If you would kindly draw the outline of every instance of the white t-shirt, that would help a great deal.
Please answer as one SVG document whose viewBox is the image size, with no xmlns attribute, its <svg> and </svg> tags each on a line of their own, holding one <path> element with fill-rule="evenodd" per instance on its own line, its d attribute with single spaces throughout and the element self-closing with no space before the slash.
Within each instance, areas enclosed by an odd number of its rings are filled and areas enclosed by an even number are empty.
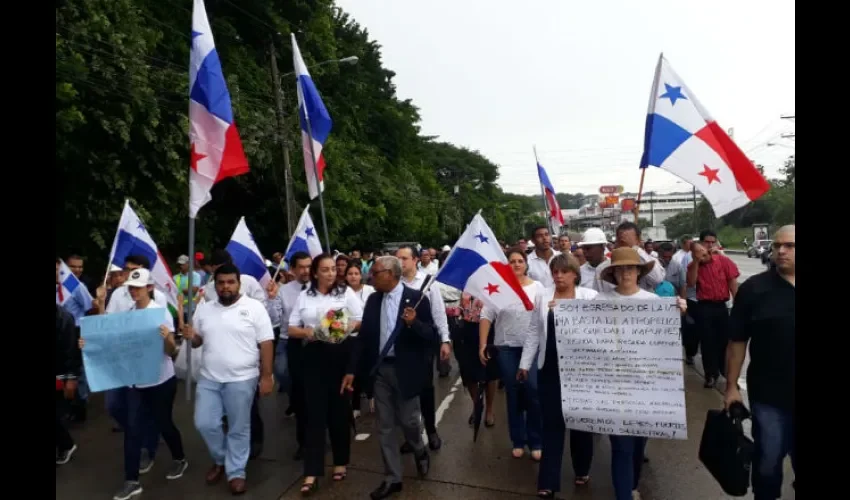
<svg viewBox="0 0 850 500">
<path fill-rule="evenodd" d="M 218 300 L 205 302 L 199 306 L 194 318 L 194 324 L 197 332 L 203 339 L 203 353 L 199 376 L 214 382 L 223 383 L 250 380 L 259 376 L 260 356 L 259 344 L 266 341 L 272 341 L 274 337 L 272 324 L 264 305 L 260 302 L 243 294 L 232 304 L 228 306 L 221 304 Z"/>
<path fill-rule="evenodd" d="M 626 300 L 633 299 L 631 300 L 659 299 L 660 297 L 655 294 L 642 289 L 640 289 L 637 293 L 630 295 L 623 295 L 615 291 L 610 291 L 597 294 L 594 300 Z"/>
<path fill-rule="evenodd" d="M 528 334 L 531 320 L 535 310 L 527 311 L 522 304 L 516 304 L 510 307 L 502 309 L 497 313 L 492 309 L 486 306 L 482 308 L 481 319 L 488 319 L 491 323 L 495 323 L 494 330 L 494 346 L 522 347 Z M 535 303 L 537 296 L 545 292 L 545 287 L 539 282 L 533 281 L 529 284 L 522 287 L 531 302 Z"/>
<path fill-rule="evenodd" d="M 173 362 L 171 357 L 165 353 L 163 347 L 163 358 L 161 364 L 159 381 L 153 384 L 143 385 L 136 385 L 135 388 L 147 388 L 157 386 L 167 381 L 171 378 L 175 376 L 175 372 Z M 152 301 L 151 301 L 145 309 L 163 309 L 163 321 L 161 324 L 167 327 L 169 331 L 173 331 L 174 328 L 173 319 L 167 308 L 164 307 Z M 130 310 L 137 310 L 135 303 L 133 303 Z"/>
<path fill-rule="evenodd" d="M 113 292 L 105 311 L 107 313 L 126 312 L 135 309 L 135 302 L 132 298 L 126 285 L 122 285 Z M 154 289 L 154 296 L 153 301 L 160 307 L 167 308 L 168 304 L 166 295 L 157 289 Z"/>
<path fill-rule="evenodd" d="M 259 301 L 264 304 L 268 294 L 254 277 L 246 274 L 240 274 L 240 293 Z M 204 296 L 204 300 L 210 302 L 218 302 L 218 297 L 215 288 L 215 282 L 212 280 L 203 287 Z"/>
<path fill-rule="evenodd" d="M 300 293 L 289 319 L 289 326 L 314 328 L 320 323 L 320 317 L 332 309 L 336 310 L 344 308 L 348 309 L 350 321 L 362 321 L 363 307 L 360 300 L 354 291 L 346 285 L 344 294 L 322 294 L 317 291 L 311 296 L 309 288 Z M 356 335 L 355 331 L 352 336 Z"/>
<path fill-rule="evenodd" d="M 359 298 L 364 309 L 367 300 L 370 295 L 375 292 L 374 286 L 368 285 L 363 285 L 359 291 L 353 291 L 355 295 Z"/>
</svg>

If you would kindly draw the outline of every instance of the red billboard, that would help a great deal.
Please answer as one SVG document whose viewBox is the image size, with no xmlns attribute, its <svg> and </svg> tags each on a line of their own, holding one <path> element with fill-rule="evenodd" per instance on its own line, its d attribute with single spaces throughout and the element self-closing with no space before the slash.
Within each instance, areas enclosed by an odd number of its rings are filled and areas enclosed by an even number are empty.
<svg viewBox="0 0 850 500">
<path fill-rule="evenodd" d="M 631 198 L 626 198 L 621 201 L 621 210 L 626 212 L 634 210 L 635 206 L 635 199 Z"/>
</svg>

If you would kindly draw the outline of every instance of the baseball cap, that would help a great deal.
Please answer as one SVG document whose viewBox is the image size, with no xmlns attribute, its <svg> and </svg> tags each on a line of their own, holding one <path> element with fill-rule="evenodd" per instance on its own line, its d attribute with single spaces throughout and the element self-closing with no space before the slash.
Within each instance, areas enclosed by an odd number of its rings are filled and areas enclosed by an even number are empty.
<svg viewBox="0 0 850 500">
<path fill-rule="evenodd" d="M 205 257 L 203 253 L 201 252 L 196 252 L 195 255 L 195 259 L 196 261 L 200 261 L 204 260 Z"/>
<path fill-rule="evenodd" d="M 138 268 L 131 271 L 127 280 L 125 283 L 128 287 L 145 287 L 153 284 L 150 273 L 147 269 L 142 268 Z"/>
<path fill-rule="evenodd" d="M 190 263 L 189 262 L 189 257 L 186 255 L 182 255 L 178 257 L 177 262 L 177 263 L 181 265 Z"/>
</svg>

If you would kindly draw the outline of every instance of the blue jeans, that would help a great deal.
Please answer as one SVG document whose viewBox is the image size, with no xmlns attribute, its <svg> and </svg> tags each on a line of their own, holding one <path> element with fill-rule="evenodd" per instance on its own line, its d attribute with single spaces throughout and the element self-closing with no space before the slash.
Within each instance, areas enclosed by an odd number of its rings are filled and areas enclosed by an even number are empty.
<svg viewBox="0 0 850 500">
<path fill-rule="evenodd" d="M 795 426 L 793 412 L 777 408 L 773 406 L 751 401 L 752 427 L 752 436 L 754 441 L 755 449 L 752 466 L 752 487 L 755 499 L 760 500 L 775 500 L 780 498 L 783 479 L 783 463 L 786 456 L 790 455 L 793 469 L 796 473 Z"/>
<path fill-rule="evenodd" d="M 223 465 L 228 480 L 246 477 L 245 469 L 250 455 L 251 411 L 254 395 L 257 388 L 258 378 L 253 378 L 245 381 L 221 383 L 199 378 L 197 385 L 194 421 L 196 428 L 202 436 L 216 465 Z M 222 417 L 226 415 L 228 419 L 228 430 L 226 437 L 223 430 Z"/>
<path fill-rule="evenodd" d="M 499 365 L 502 380 L 505 387 L 509 433 L 514 448 L 523 448 L 527 445 L 530 450 L 540 450 L 542 446 L 541 434 L 542 424 L 542 418 L 538 393 L 537 374 L 538 370 L 536 360 L 528 372 L 528 379 L 523 383 L 518 382 L 516 378 L 523 348 L 517 347 L 499 346 L 496 360 Z M 520 401 L 522 387 L 524 391 L 524 401 Z M 525 411 L 520 410 L 522 403 Z"/>
<path fill-rule="evenodd" d="M 629 436 L 620 436 L 610 435 L 612 454 L 611 471 L 616 500 L 632 500 L 632 490 L 637 489 L 644 457 L 644 453 L 648 438 Z"/>
<path fill-rule="evenodd" d="M 105 397 L 107 410 L 108 414 L 114 419 L 125 432 L 130 428 L 129 415 L 129 400 L 131 388 L 123 387 L 106 391 Z M 153 417 L 140 420 L 141 424 L 145 427 L 141 431 L 142 448 L 147 450 L 149 458 L 154 460 L 159 442 L 159 430 Z"/>
<path fill-rule="evenodd" d="M 284 391 L 289 392 L 290 381 L 289 379 L 288 360 L 287 351 L 288 339 L 280 337 L 275 348 L 273 372 L 276 379 L 280 384 Z"/>
</svg>

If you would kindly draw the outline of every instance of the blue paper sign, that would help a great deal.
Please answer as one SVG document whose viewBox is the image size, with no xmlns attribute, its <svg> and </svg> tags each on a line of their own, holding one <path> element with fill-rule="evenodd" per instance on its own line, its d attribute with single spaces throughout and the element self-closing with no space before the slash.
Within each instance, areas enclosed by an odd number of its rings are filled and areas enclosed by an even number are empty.
<svg viewBox="0 0 850 500">
<path fill-rule="evenodd" d="M 163 339 L 160 334 L 159 330 L 164 321 L 164 310 L 159 307 L 120 313 L 83 317 L 80 322 L 81 336 L 86 342 L 82 351 L 85 371 L 89 387 L 93 393 L 126 386 L 154 384 L 158 381 L 164 352 Z"/>
</svg>

